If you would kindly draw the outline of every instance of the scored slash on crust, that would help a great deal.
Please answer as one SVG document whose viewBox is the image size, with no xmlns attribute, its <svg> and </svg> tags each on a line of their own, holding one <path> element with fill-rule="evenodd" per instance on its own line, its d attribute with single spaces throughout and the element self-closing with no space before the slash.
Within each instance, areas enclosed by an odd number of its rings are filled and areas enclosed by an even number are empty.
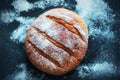
<svg viewBox="0 0 120 80">
<path fill-rule="evenodd" d="M 82 39 L 85 43 L 85 41 L 83 37 L 78 30 L 79 29 L 77 29 L 71 24 L 60 18 L 54 17 L 56 16 L 47 15 L 46 17 L 62 25 L 67 29 L 73 33 L 79 36 L 81 40 Z"/>
<path fill-rule="evenodd" d="M 43 36 L 52 43 L 56 46 L 64 50 L 70 55 L 74 57 L 74 52 L 72 50 L 58 42 L 57 42 L 44 32 L 43 32 L 38 28 L 34 26 L 32 26 L 35 30 Z"/>
<path fill-rule="evenodd" d="M 38 53 L 44 57 L 52 62 L 59 67 L 62 67 L 60 63 L 48 55 L 43 52 L 42 50 L 37 47 L 35 47 L 37 46 L 30 41 L 28 40 L 27 39 L 28 43 L 30 43 L 35 50 L 39 52 Z"/>
</svg>

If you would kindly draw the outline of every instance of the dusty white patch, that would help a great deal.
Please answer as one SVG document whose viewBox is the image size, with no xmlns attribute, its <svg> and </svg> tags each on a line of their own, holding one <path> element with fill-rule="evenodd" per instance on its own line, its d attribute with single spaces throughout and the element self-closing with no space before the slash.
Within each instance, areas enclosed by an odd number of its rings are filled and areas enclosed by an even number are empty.
<svg viewBox="0 0 120 80">
<path fill-rule="evenodd" d="M 22 64 L 16 65 L 16 71 L 15 69 L 14 73 L 10 74 L 5 80 L 42 80 L 44 78 L 44 74 L 39 75 L 39 77 L 36 77 L 33 75 L 34 71 L 32 74 L 32 70 L 27 70 L 27 65 L 24 63 L 20 63 Z"/>
<path fill-rule="evenodd" d="M 114 71 L 116 71 L 116 67 L 111 63 L 105 62 L 101 63 L 96 63 L 92 64 L 82 65 L 77 68 L 78 72 L 78 76 L 83 78 L 88 76 L 94 78 L 95 77 L 97 77 L 100 76 L 98 77 L 102 76 L 100 77 L 113 74 L 117 73 Z"/>
<path fill-rule="evenodd" d="M 21 64 L 17 67 L 23 70 L 21 70 L 21 71 L 14 75 L 13 80 L 26 80 L 28 75 L 28 74 L 26 70 L 26 65 L 25 64 Z"/>
<path fill-rule="evenodd" d="M 32 17 L 31 18 L 27 17 L 16 17 L 15 20 L 21 23 L 18 28 L 13 31 L 10 37 L 10 39 L 16 42 L 20 42 L 24 43 L 26 35 L 26 33 L 31 24 L 34 20 L 36 18 Z"/>
<path fill-rule="evenodd" d="M 12 5 L 14 8 L 15 9 L 18 11 L 27 11 L 32 8 L 32 4 L 25 0 L 17 0 L 13 1 Z"/>
<path fill-rule="evenodd" d="M 14 13 L 16 12 L 11 11 L 3 10 L 5 11 L 1 11 L 0 18 L 1 22 L 5 23 L 9 23 L 13 22 L 18 15 L 19 14 Z"/>
<path fill-rule="evenodd" d="M 31 9 L 38 8 L 45 9 L 46 7 L 55 6 L 59 6 L 57 5 L 61 6 L 59 5 L 65 5 L 65 4 L 64 0 L 43 0 L 37 1 L 33 3 L 31 3 L 26 0 L 16 0 L 14 1 L 13 1 L 12 5 L 14 8 L 16 10 L 20 12 L 25 11 L 27 12 Z"/>
</svg>

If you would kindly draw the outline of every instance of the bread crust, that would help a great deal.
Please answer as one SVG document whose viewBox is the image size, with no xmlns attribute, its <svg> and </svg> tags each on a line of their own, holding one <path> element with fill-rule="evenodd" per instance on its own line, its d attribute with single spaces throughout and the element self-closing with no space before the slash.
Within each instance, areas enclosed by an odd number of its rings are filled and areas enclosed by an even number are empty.
<svg viewBox="0 0 120 80">
<path fill-rule="evenodd" d="M 88 31 L 86 26 L 83 20 L 78 15 L 71 11 L 66 9 L 61 8 L 57 8 L 48 11 L 39 16 L 33 23 L 30 27 L 27 33 L 26 41 L 25 44 L 28 57 L 32 64 L 38 69 L 44 72 L 54 75 L 63 75 L 67 73 L 77 67 L 85 55 L 88 47 Z"/>
</svg>

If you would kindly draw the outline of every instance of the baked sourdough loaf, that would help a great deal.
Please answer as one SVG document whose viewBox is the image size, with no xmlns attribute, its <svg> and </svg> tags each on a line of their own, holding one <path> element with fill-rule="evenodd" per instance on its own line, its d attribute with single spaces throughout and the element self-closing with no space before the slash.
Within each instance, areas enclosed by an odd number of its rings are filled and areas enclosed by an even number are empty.
<svg viewBox="0 0 120 80">
<path fill-rule="evenodd" d="M 39 16 L 33 23 L 30 27 L 27 33 L 26 42 L 26 49 L 28 57 L 31 62 L 35 67 L 44 72 L 54 75 L 61 75 L 65 74 L 73 69 L 77 66 L 78 66 L 81 61 L 83 58 L 85 56 L 88 45 L 88 31 L 86 26 L 84 22 L 78 15 L 73 12 L 69 10 L 60 8 L 56 8 L 48 11 Z"/>
</svg>

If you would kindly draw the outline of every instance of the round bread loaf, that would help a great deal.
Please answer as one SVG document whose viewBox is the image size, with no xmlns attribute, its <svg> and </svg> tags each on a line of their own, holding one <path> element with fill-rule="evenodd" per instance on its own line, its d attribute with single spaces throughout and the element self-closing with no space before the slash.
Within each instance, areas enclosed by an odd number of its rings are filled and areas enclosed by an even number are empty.
<svg viewBox="0 0 120 80">
<path fill-rule="evenodd" d="M 86 26 L 84 22 L 78 15 L 73 12 L 69 10 L 60 8 L 56 8 L 48 11 L 39 16 L 33 23 L 30 27 L 27 33 L 26 42 L 26 49 L 28 57 L 31 62 L 35 67 L 44 72 L 54 75 L 61 75 L 65 74 L 70 71 L 74 69 L 80 63 L 84 56 L 85 56 L 88 45 L 88 31 Z"/>
</svg>

